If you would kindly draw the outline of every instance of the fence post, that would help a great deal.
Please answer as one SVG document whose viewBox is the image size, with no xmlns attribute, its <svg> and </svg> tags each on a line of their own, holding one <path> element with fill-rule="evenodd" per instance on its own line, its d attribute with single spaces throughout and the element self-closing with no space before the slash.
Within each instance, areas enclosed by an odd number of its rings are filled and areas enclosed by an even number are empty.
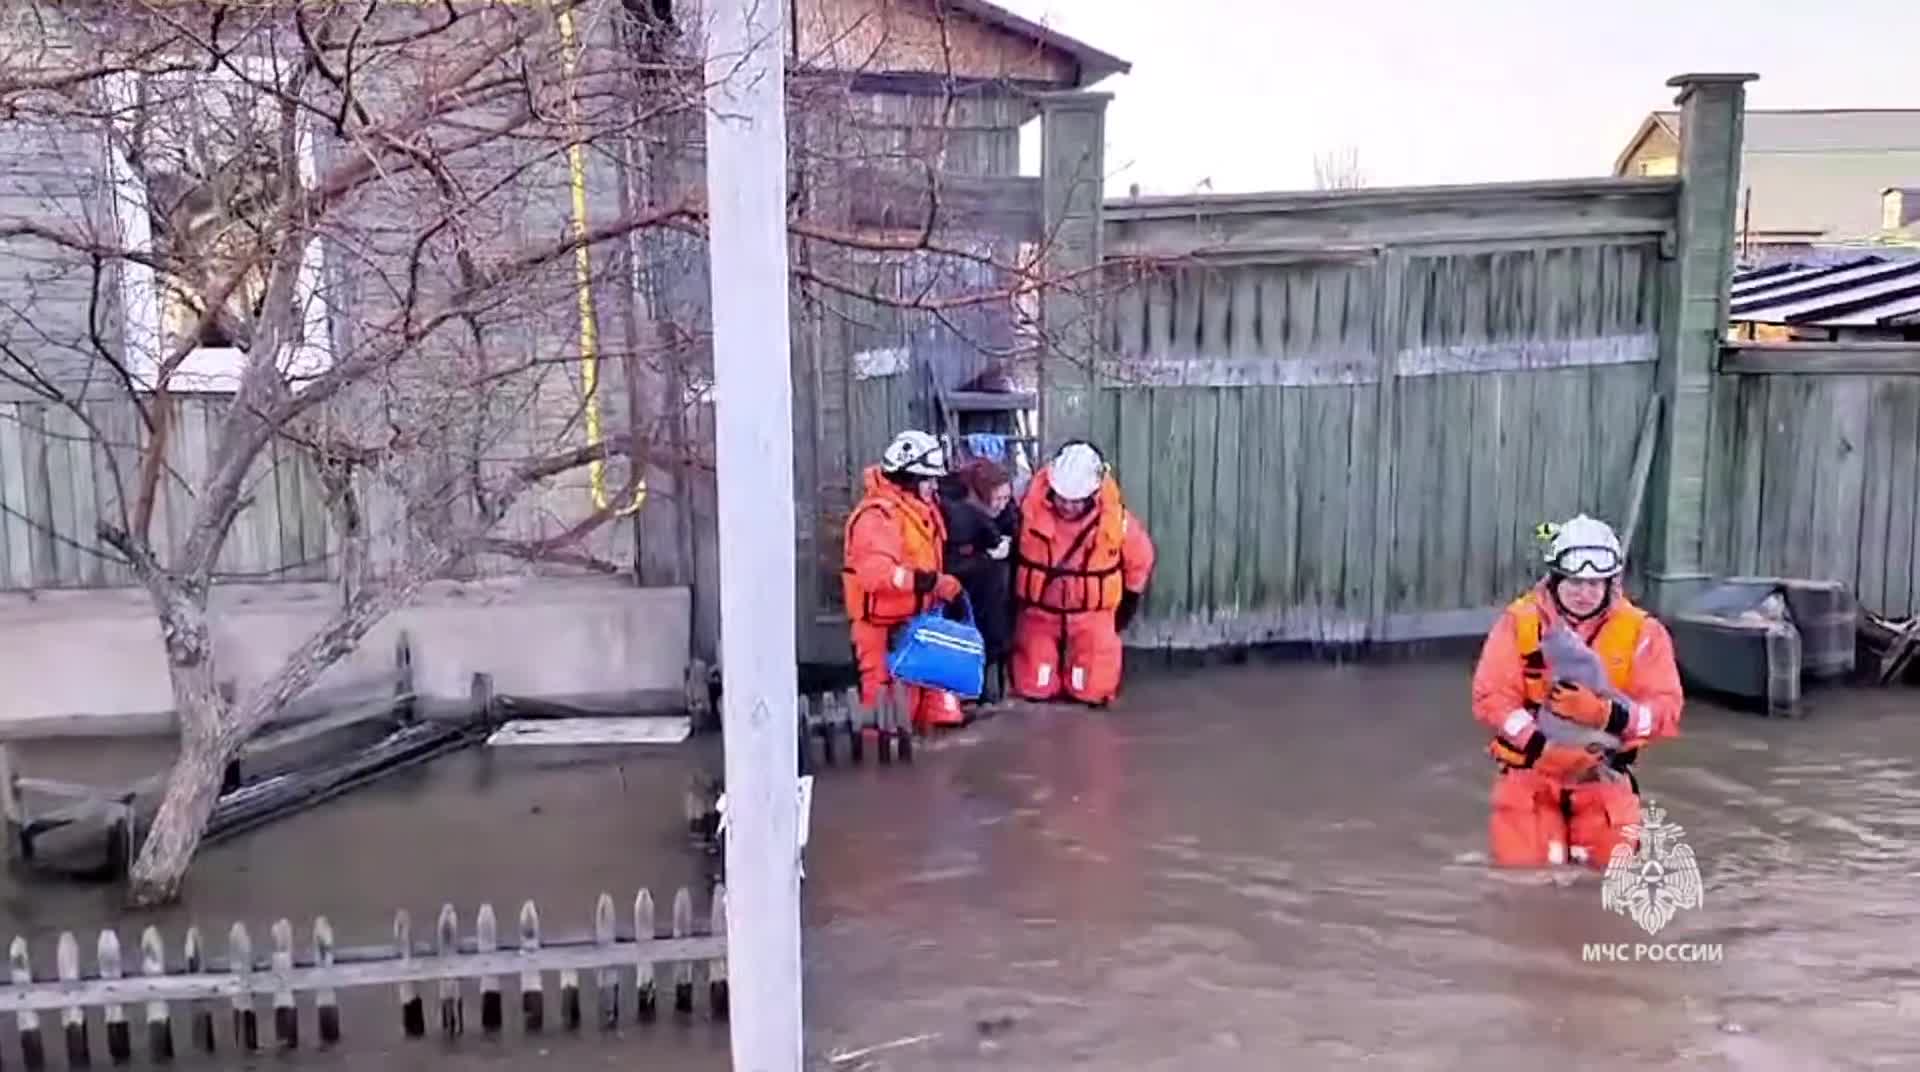
<svg viewBox="0 0 1920 1072">
<path fill-rule="evenodd" d="M 69 1068 L 85 1068 L 91 1065 L 85 1007 L 76 1004 L 63 1009 L 62 1016 Z M 76 937 L 70 932 L 63 932 L 58 938 L 56 950 L 56 966 L 59 979 L 64 983 L 77 984 L 81 978 L 79 946 Z"/>
<path fill-rule="evenodd" d="M 1745 86 L 1756 74 L 1680 74 L 1667 83 L 1681 90 L 1676 101 L 1681 107 L 1680 190 L 1677 225 L 1677 261 L 1668 272 L 1663 297 L 1657 391 L 1664 402 L 1649 533 L 1649 600 L 1655 610 L 1669 612 L 1711 578 L 1704 551 L 1713 382 L 1719 348 L 1725 335 L 1741 169 Z"/>
<path fill-rule="evenodd" d="M 655 965 L 647 945 L 657 938 L 656 908 L 650 890 L 643 888 L 637 894 L 634 907 L 634 925 L 636 940 L 637 964 L 636 971 L 637 1015 L 640 1022 L 652 1022 L 657 1014 L 657 989 Z"/>
<path fill-rule="evenodd" d="M 39 1012 L 25 1010 L 17 1014 L 16 1021 L 24 1065 L 31 1072 L 37 1072 L 45 1067 L 45 1052 L 41 1034 Z M 24 937 L 15 937 L 9 949 L 10 978 L 13 985 L 21 987 L 30 986 L 34 982 L 29 947 Z"/>
<path fill-rule="evenodd" d="M 146 1012 L 149 1052 L 155 1064 L 173 1061 L 174 1053 L 170 1006 L 165 1000 L 152 1000 L 147 1003 Z M 161 978 L 167 974 L 163 939 L 157 927 L 148 926 L 141 936 L 142 974 L 150 978 Z"/>
<path fill-rule="evenodd" d="M 1110 93 L 1077 91 L 1040 94 L 1043 279 L 1041 319 L 1046 337 L 1040 380 L 1040 450 L 1044 455 L 1068 439 L 1089 437 L 1093 431 L 1096 400 L 1095 364 L 1103 337 L 1100 328 L 1099 276 L 1089 270 L 1098 266 L 1103 258 L 1104 124 Z"/>
</svg>

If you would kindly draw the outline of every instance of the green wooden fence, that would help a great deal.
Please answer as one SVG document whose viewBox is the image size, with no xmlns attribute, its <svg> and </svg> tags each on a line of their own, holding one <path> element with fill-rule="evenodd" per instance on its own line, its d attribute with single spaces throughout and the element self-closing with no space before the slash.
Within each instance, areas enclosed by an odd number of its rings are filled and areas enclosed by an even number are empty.
<svg viewBox="0 0 1920 1072">
<path fill-rule="evenodd" d="M 1172 646 L 1407 637 L 1455 632 L 1522 588 L 1535 575 L 1533 532 L 1538 523 L 1582 510 L 1619 520 L 1628 516 L 1636 446 L 1653 388 L 1662 308 L 1662 237 L 1673 203 L 1671 187 L 1607 183 L 1408 192 L 1366 200 L 1300 195 L 1238 206 L 1240 219 L 1208 219 L 1205 201 L 1179 212 L 1163 201 L 1110 206 L 1110 257 L 1173 256 L 1167 266 L 1144 273 L 1113 300 L 1094 420 L 1132 506 L 1155 536 L 1160 558 L 1134 644 Z M 1307 240 L 1279 247 L 1267 234 L 1303 233 Z M 1335 221 L 1349 233 L 1343 241 L 1321 236 Z"/>
<path fill-rule="evenodd" d="M 1710 497 L 1713 525 L 1708 532 L 1708 555 L 1717 573 L 1798 577 L 1843 581 L 1856 593 L 1864 609 L 1895 619 L 1920 613 L 1920 542 L 1914 535 L 1920 508 L 1920 346 L 1790 344 L 1775 347 L 1749 346 L 1728 350 L 1717 378 Z"/>
</svg>

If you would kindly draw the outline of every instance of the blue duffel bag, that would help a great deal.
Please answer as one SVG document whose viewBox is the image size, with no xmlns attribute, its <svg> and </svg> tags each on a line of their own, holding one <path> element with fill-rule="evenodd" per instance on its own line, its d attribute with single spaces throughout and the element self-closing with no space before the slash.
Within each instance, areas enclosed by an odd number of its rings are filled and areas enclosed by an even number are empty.
<svg viewBox="0 0 1920 1072">
<path fill-rule="evenodd" d="M 977 699 L 983 691 L 985 662 L 984 641 L 975 624 L 970 602 L 963 593 L 960 602 L 965 612 L 964 622 L 947 619 L 939 607 L 914 617 L 902 628 L 888 659 L 889 674 L 896 680 L 912 685 L 951 692 L 962 698 Z"/>
</svg>

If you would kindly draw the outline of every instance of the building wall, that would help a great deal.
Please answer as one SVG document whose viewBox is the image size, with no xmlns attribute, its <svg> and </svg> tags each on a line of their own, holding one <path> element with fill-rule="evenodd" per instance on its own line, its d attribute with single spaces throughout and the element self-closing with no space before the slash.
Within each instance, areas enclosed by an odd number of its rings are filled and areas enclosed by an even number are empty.
<svg viewBox="0 0 1920 1072">
<path fill-rule="evenodd" d="M 795 53 L 799 66 L 843 72 L 888 73 L 912 72 L 972 79 L 1002 79 L 1065 85 L 1073 82 L 1077 68 L 1071 57 L 956 12 L 949 12 L 936 0 L 797 0 Z"/>
<path fill-rule="evenodd" d="M 8 355 L 0 382 L 0 589 L 125 584 L 131 577 L 96 537 L 99 523 L 121 524 L 149 437 L 136 399 L 112 375 L 112 363 L 126 359 L 122 290 L 112 258 L 97 268 L 85 253 L 30 237 L 0 239 L 0 340 Z M 433 336 L 329 406 L 326 425 L 378 443 L 388 414 L 414 434 L 413 451 L 359 489 L 377 562 L 396 563 L 411 555 L 420 518 L 404 516 L 412 476 L 455 455 L 484 461 L 491 480 L 517 459 L 584 443 L 579 292 L 572 255 L 521 277 L 514 293 L 476 313 L 471 324 Z M 379 325 L 399 309 L 400 291 L 411 282 L 429 303 L 458 286 L 465 267 L 563 239 L 571 222 L 570 178 L 565 158 L 547 151 L 562 135 L 535 122 L 504 143 L 442 156 L 446 177 L 479 203 L 460 212 L 461 224 L 428 241 L 413 271 L 411 240 L 428 228 L 448 192 L 426 175 L 384 176 L 357 189 L 322 221 L 323 277 L 317 300 L 328 308 L 336 355 L 359 354 L 383 344 Z M 29 115 L 0 124 L 0 225 L 18 220 L 118 244 L 108 140 L 94 113 L 57 121 Z M 216 572 L 235 579 L 310 580 L 335 576 L 340 545 L 307 452 L 279 442 L 257 460 Z M 163 564 L 184 542 L 232 396 L 183 390 L 167 408 L 169 441 L 151 535 Z M 632 265 L 617 244 L 601 244 L 588 257 L 600 347 L 603 432 L 613 436 L 628 427 L 620 351 L 630 348 L 631 291 L 621 274 Z M 391 55 L 358 85 L 361 100 L 379 116 L 406 106 L 471 46 L 462 29 L 431 35 L 396 64 Z M 559 535 L 595 509 L 584 468 L 524 495 L 498 534 L 531 542 Z M 609 223 L 622 213 L 618 144 L 603 138 L 585 157 L 588 226 Z M 618 569 L 632 562 L 631 525 L 613 522 L 574 548 Z M 584 16 L 583 70 L 606 69 L 613 20 Z M 356 149 L 321 126 L 313 139 L 319 174 L 351 160 Z M 455 114 L 431 135 L 446 146 L 499 115 Z M 0 39 L 0 58 L 45 56 L 20 32 Z M 481 572 L 520 572 L 526 564 L 497 556 L 467 564 Z M 616 491 L 625 479 L 624 463 L 614 462 L 606 481 Z M 415 9 L 395 9 L 383 19 L 431 18 Z M 462 330 L 479 332 L 483 347 L 455 337 Z M 88 28 L 69 27 L 77 42 Z"/>
<path fill-rule="evenodd" d="M 1677 173 L 1679 145 L 1677 140 L 1663 128 L 1656 128 L 1647 135 L 1627 158 L 1618 173 L 1623 177 L 1668 177 Z"/>
</svg>

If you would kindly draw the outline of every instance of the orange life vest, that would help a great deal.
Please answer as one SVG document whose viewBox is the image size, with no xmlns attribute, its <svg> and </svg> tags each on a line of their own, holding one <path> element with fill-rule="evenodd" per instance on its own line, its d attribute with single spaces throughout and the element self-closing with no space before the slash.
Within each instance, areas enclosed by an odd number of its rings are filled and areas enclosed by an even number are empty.
<svg viewBox="0 0 1920 1072">
<path fill-rule="evenodd" d="M 1020 532 L 1016 550 L 1014 593 L 1020 604 L 1065 613 L 1111 610 L 1117 608 L 1123 593 L 1122 558 L 1127 516 L 1117 482 L 1109 475 L 1102 480 L 1091 514 L 1073 523 L 1060 518 L 1048 504 L 1049 472 L 1043 469 L 1032 481 L 1023 500 Z"/>
<path fill-rule="evenodd" d="M 1610 683 L 1623 694 L 1629 683 L 1642 629 L 1649 615 L 1617 593 L 1606 620 L 1590 645 L 1607 670 Z M 1551 687 L 1541 646 L 1544 618 L 1535 593 L 1530 591 L 1509 605 L 1514 617 L 1518 650 L 1521 656 L 1525 701 L 1528 711 L 1538 711 L 1545 703 Z"/>
<path fill-rule="evenodd" d="M 852 565 L 863 549 L 854 544 L 854 525 L 869 512 L 878 512 L 900 534 L 904 555 L 902 565 L 912 571 L 940 572 L 946 535 L 944 519 L 938 509 L 891 483 L 875 466 L 866 473 L 865 497 L 850 514 L 843 530 L 844 564 L 842 573 L 844 606 L 851 619 L 881 625 L 895 625 L 909 620 L 931 605 L 932 595 L 884 585 L 878 591 L 867 591 L 856 575 Z"/>
</svg>

